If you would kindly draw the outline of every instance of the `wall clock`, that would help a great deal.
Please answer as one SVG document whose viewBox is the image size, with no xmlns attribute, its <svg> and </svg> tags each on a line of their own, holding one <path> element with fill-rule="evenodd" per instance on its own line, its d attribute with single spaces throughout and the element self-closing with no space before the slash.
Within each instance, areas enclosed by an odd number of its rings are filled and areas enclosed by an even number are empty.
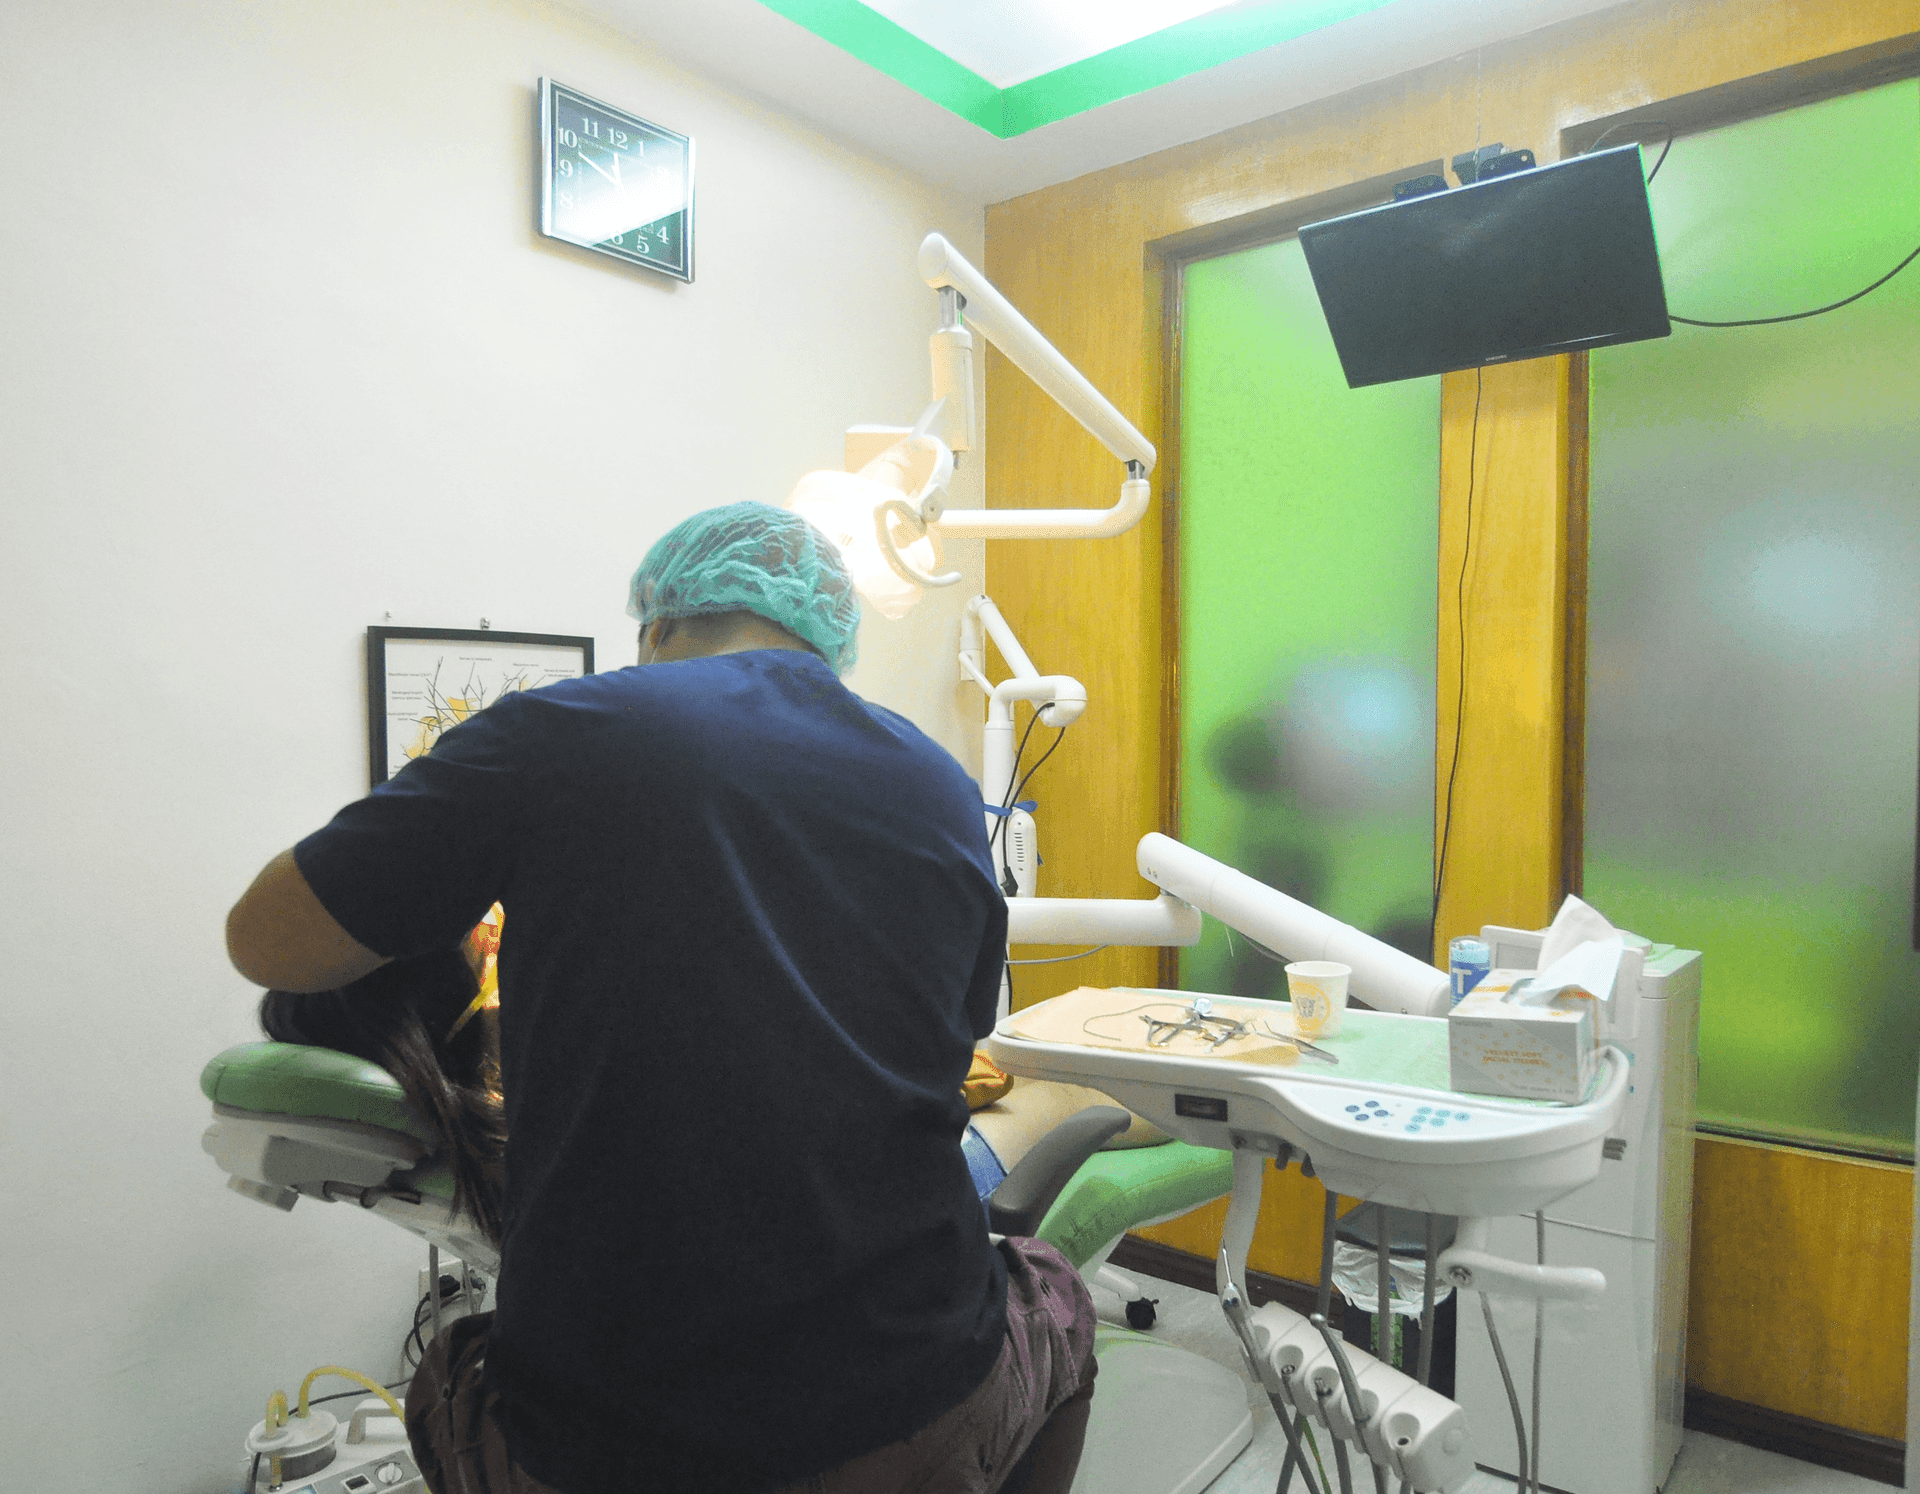
<svg viewBox="0 0 1920 1494">
<path fill-rule="evenodd" d="M 542 161 L 540 205 L 542 234 L 691 282 L 693 278 L 693 140 L 542 78 L 539 84 Z"/>
</svg>

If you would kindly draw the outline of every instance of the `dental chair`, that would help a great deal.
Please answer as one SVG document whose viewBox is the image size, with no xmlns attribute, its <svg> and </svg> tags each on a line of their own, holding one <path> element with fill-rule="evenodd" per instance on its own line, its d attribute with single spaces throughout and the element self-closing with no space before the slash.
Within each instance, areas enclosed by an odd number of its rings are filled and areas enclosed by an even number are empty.
<svg viewBox="0 0 1920 1494">
<path fill-rule="evenodd" d="M 229 1174 L 229 1188 L 268 1205 L 289 1211 L 302 1198 L 351 1203 L 380 1215 L 486 1275 L 498 1272 L 498 1252 L 470 1222 L 452 1210 L 452 1172 L 432 1154 L 432 1131 L 411 1110 L 397 1081 L 376 1064 L 333 1050 L 261 1041 L 237 1046 L 215 1056 L 200 1075 L 215 1114 L 202 1147 Z M 1186 1212 L 1229 1192 L 1233 1186 L 1231 1156 L 1157 1136 L 1137 1138 L 1140 1122 L 1098 1095 L 1021 1079 L 1009 1101 L 974 1113 L 974 1122 L 990 1140 L 1015 1134 L 1009 1118 L 1028 1122 L 1051 1109 L 1061 1117 L 1025 1150 L 986 1200 L 990 1229 L 1054 1243 L 1077 1269 L 1120 1292 L 1134 1323 L 1146 1305 L 1138 1286 L 1105 1266 L 1106 1257 L 1129 1229 Z M 1095 1338 L 1100 1374 L 1075 1494 L 1199 1494 L 1253 1438 L 1245 1382 L 1215 1362 L 1158 1341 L 1146 1333 L 1101 1322 Z M 1120 1150 L 1098 1150 L 1133 1126 L 1137 1140 Z"/>
</svg>

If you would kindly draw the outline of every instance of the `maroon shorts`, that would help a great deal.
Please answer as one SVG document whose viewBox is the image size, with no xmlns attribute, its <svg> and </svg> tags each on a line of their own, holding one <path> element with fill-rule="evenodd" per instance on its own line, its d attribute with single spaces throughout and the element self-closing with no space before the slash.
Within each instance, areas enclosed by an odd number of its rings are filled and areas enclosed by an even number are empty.
<svg viewBox="0 0 1920 1494">
<path fill-rule="evenodd" d="M 1066 1494 L 1078 1463 L 1096 1374 L 1093 1306 L 1082 1279 L 1053 1246 L 1029 1239 L 1007 1239 L 999 1246 L 1008 1268 L 1007 1329 L 998 1363 L 978 1388 L 929 1426 L 899 1441 L 767 1494 L 994 1494 Z M 495 1413 L 497 1396 L 483 1391 L 482 1374 L 490 1313 L 461 1318 L 433 1340 L 408 1392 L 407 1431 L 416 1460 L 432 1494 L 555 1494 L 513 1464 Z"/>
</svg>

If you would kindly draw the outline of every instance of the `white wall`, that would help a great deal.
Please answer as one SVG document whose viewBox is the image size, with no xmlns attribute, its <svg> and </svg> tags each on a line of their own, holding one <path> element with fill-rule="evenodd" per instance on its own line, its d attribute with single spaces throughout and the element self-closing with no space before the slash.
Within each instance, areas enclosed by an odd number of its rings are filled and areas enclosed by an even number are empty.
<svg viewBox="0 0 1920 1494">
<path fill-rule="evenodd" d="M 983 212 L 658 60 L 644 45 L 530 0 L 169 0 L 11 0 L 0 15 L 0 591 L 8 659 L 0 782 L 7 952 L 0 1047 L 0 1485 L 70 1492 L 227 1489 L 268 1394 L 330 1360 L 392 1376 L 424 1248 L 347 1206 L 305 1202 L 285 1216 L 233 1195 L 197 1143 L 208 1113 L 195 1081 L 208 1056 L 252 1036 L 252 992 L 225 964 L 221 918 L 258 865 L 365 788 L 362 633 L 377 621 L 595 634 L 603 668 L 632 658 L 624 580 L 650 541 L 692 510 L 749 496 L 779 501 L 803 470 L 835 464 L 848 422 L 912 420 L 925 396 L 935 299 L 913 272 L 917 240 L 935 226 L 978 255 Z M 539 237 L 534 224 L 535 81 L 542 73 L 698 138 L 698 283 L 685 287 Z M 908 713 L 965 757 L 980 706 L 952 685 L 957 608 L 979 584 L 976 545 L 970 584 L 929 599 L 905 623 L 870 623 L 854 687 Z M 977 457 L 955 498 L 979 504 Z"/>
</svg>

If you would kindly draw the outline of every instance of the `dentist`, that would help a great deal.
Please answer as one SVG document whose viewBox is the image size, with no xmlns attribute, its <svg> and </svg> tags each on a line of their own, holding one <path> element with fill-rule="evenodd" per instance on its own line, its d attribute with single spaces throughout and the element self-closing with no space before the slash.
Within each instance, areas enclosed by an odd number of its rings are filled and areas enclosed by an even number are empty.
<svg viewBox="0 0 1920 1494">
<path fill-rule="evenodd" d="M 507 909 L 499 960 L 501 1056 L 509 1138 L 498 1310 L 454 1323 L 434 1343 L 408 1393 L 408 1434 L 437 1494 L 628 1494 L 634 1491 L 1065 1492 L 1078 1462 L 1093 1385 L 1092 1307 L 1079 1277 L 1049 1245 L 989 1238 L 961 1149 L 964 1079 L 974 1043 L 990 1030 L 1004 954 L 1007 912 L 987 859 L 977 787 L 953 758 L 902 717 L 855 697 L 838 679 L 854 660 L 859 601 L 830 541 L 787 510 L 744 502 L 693 515 L 652 547 L 630 586 L 641 665 L 510 695 L 444 734 L 431 751 L 268 864 L 228 917 L 228 951 L 243 976 L 283 991 L 333 989 L 391 959 L 455 945 L 496 899 Z"/>
</svg>

